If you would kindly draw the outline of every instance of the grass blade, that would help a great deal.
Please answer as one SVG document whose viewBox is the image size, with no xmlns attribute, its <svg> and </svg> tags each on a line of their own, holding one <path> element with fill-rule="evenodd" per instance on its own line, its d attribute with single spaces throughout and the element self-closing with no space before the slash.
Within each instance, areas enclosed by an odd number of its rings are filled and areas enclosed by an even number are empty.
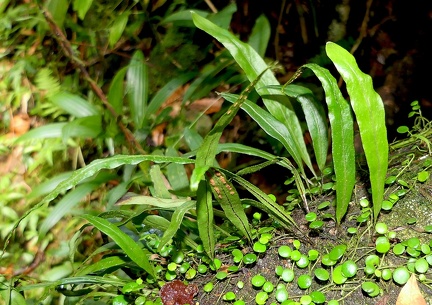
<svg viewBox="0 0 432 305">
<path fill-rule="evenodd" d="M 212 194 L 208 184 L 206 180 L 201 180 L 198 187 L 197 196 L 196 208 L 198 231 L 199 229 L 199 235 L 203 245 L 204 249 L 209 257 L 212 259 L 214 258 L 215 246 L 215 236 L 213 228 L 214 222 L 213 208 L 212 199 Z"/>
<path fill-rule="evenodd" d="M 328 55 L 345 81 L 350 98 L 351 105 L 354 111 L 358 125 L 367 163 L 369 168 L 374 214 L 374 220 L 376 221 L 381 208 L 383 198 L 385 181 L 388 165 L 388 147 L 387 134 L 385 122 L 385 113 L 382 100 L 376 91 L 374 90 L 371 77 L 360 70 L 354 57 L 346 50 L 334 43 L 329 42 L 326 46 L 326 51 Z"/>
<path fill-rule="evenodd" d="M 130 259 L 149 274 L 155 278 L 155 273 L 152 265 L 148 259 L 148 254 L 141 248 L 138 245 L 133 239 L 123 232 L 116 226 L 105 219 L 96 216 L 88 215 L 82 215 L 82 217 L 88 221 L 99 230 L 110 237 L 125 253 Z"/>
<path fill-rule="evenodd" d="M 244 236 L 251 242 L 253 238 L 252 239 L 251 229 L 246 215 L 239 196 L 236 190 L 232 184 L 227 179 L 224 174 L 216 170 L 208 180 L 212 191 L 214 196 L 224 211 L 227 218 L 240 232 Z"/>
<path fill-rule="evenodd" d="M 328 70 L 315 64 L 307 64 L 302 66 L 311 69 L 320 81 L 325 92 L 326 100 L 331 128 L 332 148 L 332 153 L 333 163 L 336 179 L 336 220 L 339 225 L 342 219 L 346 213 L 352 194 L 355 182 L 356 169 L 355 164 L 354 132 L 353 125 L 353 119 L 349 103 L 343 97 L 338 87 L 336 79 L 332 76 Z"/>
</svg>

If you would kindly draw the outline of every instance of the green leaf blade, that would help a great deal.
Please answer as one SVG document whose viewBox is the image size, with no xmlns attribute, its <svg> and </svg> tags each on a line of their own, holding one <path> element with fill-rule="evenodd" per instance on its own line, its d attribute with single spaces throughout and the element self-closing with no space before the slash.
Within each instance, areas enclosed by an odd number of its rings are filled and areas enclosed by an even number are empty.
<svg viewBox="0 0 432 305">
<path fill-rule="evenodd" d="M 127 81 L 127 89 L 130 109 L 134 124 L 136 129 L 139 129 L 145 126 L 147 111 L 148 94 L 149 90 L 148 86 L 148 67 L 145 63 L 145 59 L 143 53 L 140 51 L 136 51 L 132 57 L 131 61 L 128 68 L 126 77 Z"/>
<path fill-rule="evenodd" d="M 135 241 L 117 227 L 105 219 L 98 217 L 90 215 L 82 215 L 82 217 L 88 221 L 93 225 L 99 230 L 110 237 L 125 253 L 128 257 L 149 274 L 155 278 L 155 274 L 153 266 L 148 259 L 147 253 L 141 249 Z"/>
<path fill-rule="evenodd" d="M 210 188 L 206 180 L 201 180 L 197 192 L 197 199 L 196 208 L 197 218 L 197 222 L 199 233 L 200 238 L 203 244 L 204 249 L 209 257 L 212 259 L 214 258 L 215 246 L 215 236 L 213 228 L 214 221 L 214 217 L 212 199 L 212 194 Z"/>
<path fill-rule="evenodd" d="M 336 179 L 336 219 L 338 224 L 341 222 L 342 218 L 346 213 L 352 194 L 355 182 L 355 157 L 353 120 L 350 107 L 348 103 L 343 97 L 338 87 L 336 79 L 332 76 L 328 70 L 315 64 L 307 64 L 302 66 L 311 69 L 320 81 L 325 92 L 326 102 L 328 106 L 329 118 L 331 127 L 332 147 L 332 155 Z"/>
<path fill-rule="evenodd" d="M 348 92 L 350 96 L 350 101 L 357 120 L 367 163 L 369 168 L 374 214 L 375 222 L 380 211 L 383 198 L 385 181 L 388 165 L 388 147 L 387 132 L 385 122 L 385 113 L 383 103 L 378 93 L 374 90 L 371 77 L 360 70 L 353 56 L 346 50 L 334 43 L 329 42 L 326 46 L 326 50 L 327 54 L 334 64 L 346 83 Z"/>
</svg>

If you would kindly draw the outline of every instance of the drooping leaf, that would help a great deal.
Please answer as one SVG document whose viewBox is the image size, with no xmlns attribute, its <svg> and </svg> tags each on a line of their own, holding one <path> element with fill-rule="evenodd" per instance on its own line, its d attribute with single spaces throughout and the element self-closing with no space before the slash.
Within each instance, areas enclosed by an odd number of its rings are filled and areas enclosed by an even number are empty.
<svg viewBox="0 0 432 305">
<path fill-rule="evenodd" d="M 133 55 L 127 71 L 127 90 L 131 115 L 136 129 L 139 129 L 145 126 L 147 113 L 148 91 L 149 91 L 148 84 L 148 66 L 146 65 L 144 56 L 142 52 L 138 49 Z"/>
<path fill-rule="evenodd" d="M 251 242 L 253 238 L 252 237 L 251 229 L 246 215 L 240 199 L 239 195 L 234 187 L 230 181 L 228 181 L 224 174 L 218 171 L 215 171 L 208 180 L 209 184 L 215 198 L 218 202 L 224 211 L 227 218 L 240 232 L 244 236 Z"/>
<path fill-rule="evenodd" d="M 336 179 L 336 217 L 337 223 L 340 223 L 347 210 L 352 194 L 355 182 L 355 156 L 353 119 L 349 103 L 343 97 L 338 87 L 336 79 L 332 76 L 328 70 L 315 64 L 307 64 L 302 67 L 311 69 L 320 81 L 325 92 L 325 98 L 328 108 L 328 112 L 331 128 L 332 153 L 333 163 Z"/>
<path fill-rule="evenodd" d="M 226 47 L 252 83 L 262 73 L 262 77 L 257 81 L 256 90 L 261 96 L 268 111 L 278 120 L 284 124 L 290 135 L 287 140 L 293 149 L 291 153 L 296 162 L 299 167 L 303 172 L 303 163 L 299 160 L 303 160 L 314 174 L 314 170 L 304 141 L 301 127 L 298 119 L 288 98 L 280 93 L 278 90 L 265 88 L 271 85 L 279 85 L 279 83 L 271 71 L 267 70 L 268 68 L 264 61 L 251 46 L 244 43 L 228 31 L 221 28 L 204 18 L 192 12 L 192 17 L 194 22 L 197 27 L 205 31 L 216 39 Z"/>
<path fill-rule="evenodd" d="M 189 182 L 187 173 L 185 167 L 182 165 L 174 163 L 172 163 L 166 166 L 166 175 L 169 182 L 173 190 L 180 190 L 185 189 L 189 187 Z M 178 151 L 176 150 L 171 146 L 167 147 L 166 154 L 168 156 L 172 156 L 174 157 L 179 155 Z"/>
<path fill-rule="evenodd" d="M 215 237 L 213 228 L 214 220 L 213 212 L 212 195 L 210 188 L 207 181 L 201 180 L 198 187 L 197 194 L 196 210 L 197 218 L 197 222 L 199 233 L 200 238 L 204 248 L 208 256 L 212 259 L 214 258 L 215 244 Z"/>
<path fill-rule="evenodd" d="M 150 174 L 151 180 L 153 184 L 151 188 L 152 190 L 152 195 L 155 197 L 163 199 L 170 199 L 171 197 L 171 193 L 169 192 L 167 187 L 165 183 L 165 178 L 161 171 L 159 166 L 157 165 L 152 165 L 150 169 Z"/>
<path fill-rule="evenodd" d="M 88 221 L 99 230 L 111 238 L 125 253 L 129 258 L 145 271 L 152 276 L 155 277 L 154 269 L 148 258 L 148 253 L 141 248 L 133 239 L 123 232 L 116 226 L 105 219 L 96 216 L 88 215 L 82 215 L 82 217 Z"/>
<path fill-rule="evenodd" d="M 268 112 L 262 108 L 248 100 L 243 102 L 241 109 L 242 108 L 267 134 L 280 142 L 294 159 L 297 163 L 302 161 L 300 156 L 296 153 L 296 149 L 292 141 L 290 141 L 291 136 L 287 127 Z M 222 95 L 227 101 L 232 102 L 238 99 L 238 95 L 227 93 L 222 93 Z"/>
<path fill-rule="evenodd" d="M 358 125 L 364 151 L 369 170 L 372 192 L 374 218 L 375 222 L 381 209 L 383 197 L 385 181 L 388 165 L 388 145 L 384 106 L 381 98 L 375 90 L 374 90 L 371 77 L 360 70 L 354 57 L 348 51 L 334 43 L 328 42 L 326 45 L 326 52 L 345 81 L 350 98 L 350 102 L 355 114 Z"/>
</svg>

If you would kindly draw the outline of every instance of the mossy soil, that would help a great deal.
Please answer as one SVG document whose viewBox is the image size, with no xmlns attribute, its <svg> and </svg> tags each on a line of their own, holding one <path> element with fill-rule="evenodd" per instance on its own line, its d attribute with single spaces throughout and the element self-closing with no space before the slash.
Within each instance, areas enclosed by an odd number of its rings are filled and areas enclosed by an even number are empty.
<svg viewBox="0 0 432 305">
<path fill-rule="evenodd" d="M 223 300 L 223 295 L 230 290 L 236 294 L 236 299 L 242 299 L 247 304 L 255 304 L 255 296 L 261 289 L 254 288 L 251 283 L 251 278 L 257 274 L 261 274 L 276 287 L 277 283 L 284 283 L 289 293 L 289 298 L 298 301 L 301 296 L 316 290 L 322 291 L 327 296 L 327 301 L 335 299 L 346 305 L 395 304 L 400 291 L 402 287 L 391 280 L 387 281 L 371 276 L 366 277 L 363 270 L 365 257 L 370 254 L 383 255 L 375 252 L 375 240 L 377 236 L 370 221 L 360 226 L 356 219 L 362 213 L 358 203 L 361 198 L 369 197 L 367 190 L 368 186 L 360 178 L 356 186 L 352 203 L 341 225 L 338 228 L 333 220 L 326 220 L 322 229 L 315 231 L 310 230 L 301 210 L 295 210 L 292 215 L 300 227 L 301 232 L 289 232 L 277 230 L 266 252 L 260 255 L 254 265 L 241 265 L 240 271 L 230 274 L 223 281 L 216 280 L 213 274 L 197 278 L 192 282 L 200 287 L 200 291 L 196 299 L 201 305 L 229 304 Z M 424 230 L 425 226 L 432 225 L 432 196 L 428 197 L 428 192 L 432 187 L 431 179 L 422 183 L 417 181 L 417 173 L 421 171 L 431 172 L 432 157 L 423 151 L 419 151 L 412 147 L 408 147 L 393 152 L 393 156 L 398 156 L 390 159 L 389 175 L 398 175 L 398 179 L 408 182 L 409 188 L 401 186 L 397 181 L 388 187 L 386 191 L 386 197 L 399 189 L 405 188 L 408 192 L 393 207 L 390 211 L 383 211 L 377 221 L 387 223 L 390 231 L 396 231 L 396 238 L 390 241 L 394 244 L 412 237 L 417 237 L 424 243 L 428 243 L 432 240 L 432 236 Z M 310 288 L 306 290 L 299 289 L 296 281 L 300 274 L 309 274 L 313 276 L 313 269 L 321 266 L 320 258 L 303 269 L 293 266 L 294 262 L 289 259 L 284 259 L 279 256 L 277 250 L 282 245 L 288 245 L 293 248 L 293 240 L 298 240 L 302 243 L 299 252 L 307 254 L 310 249 L 316 249 L 322 254 L 326 254 L 336 245 L 343 244 L 347 245 L 347 250 L 342 260 L 351 259 L 355 261 L 359 268 L 356 276 L 347 280 L 344 285 L 335 285 L 331 283 L 331 279 L 327 282 L 318 282 L 315 278 Z M 360 287 L 363 281 L 371 281 L 377 283 L 383 292 L 378 296 L 373 298 L 366 295 Z M 408 259 L 406 255 L 396 256 L 391 251 L 385 255 L 384 263 L 391 268 L 406 264 Z M 292 268 L 295 272 L 295 280 L 290 283 L 285 283 L 274 273 L 277 266 Z M 218 257 L 223 263 L 222 268 L 235 265 L 229 252 L 225 245 L 220 247 Z M 420 288 L 428 304 L 432 304 L 432 291 L 430 286 L 419 283 Z M 318 204 L 330 198 L 317 198 L 309 203 L 311 210 L 320 214 L 317 208 Z M 214 284 L 214 289 L 209 293 L 203 291 L 203 286 L 211 280 Z M 358 233 L 353 235 L 346 232 L 348 227 L 358 227 Z M 265 304 L 270 304 L 275 301 L 274 292 L 269 294 L 269 298 Z M 432 271 L 427 271 L 426 276 L 428 281 L 432 281 Z M 253 253 L 252 248 L 243 248 L 244 253 Z M 244 283 L 244 287 L 240 289 L 237 285 L 240 280 Z M 415 223 L 408 224 L 407 221 L 413 218 L 417 219 Z M 325 213 L 334 213 L 331 206 Z M 332 269 L 326 267 L 330 273 Z"/>
</svg>

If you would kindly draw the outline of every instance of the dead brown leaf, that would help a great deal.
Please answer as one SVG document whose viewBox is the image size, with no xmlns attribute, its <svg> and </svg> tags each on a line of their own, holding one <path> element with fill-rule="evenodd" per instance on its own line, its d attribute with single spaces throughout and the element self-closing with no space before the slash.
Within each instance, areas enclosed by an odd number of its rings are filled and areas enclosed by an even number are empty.
<svg viewBox="0 0 432 305">
<path fill-rule="evenodd" d="M 400 292 L 398 298 L 396 302 L 396 305 L 426 305 L 426 302 L 419 289 L 416 278 L 414 274 L 412 274 L 410 278 L 406 284 L 404 286 Z"/>
</svg>

